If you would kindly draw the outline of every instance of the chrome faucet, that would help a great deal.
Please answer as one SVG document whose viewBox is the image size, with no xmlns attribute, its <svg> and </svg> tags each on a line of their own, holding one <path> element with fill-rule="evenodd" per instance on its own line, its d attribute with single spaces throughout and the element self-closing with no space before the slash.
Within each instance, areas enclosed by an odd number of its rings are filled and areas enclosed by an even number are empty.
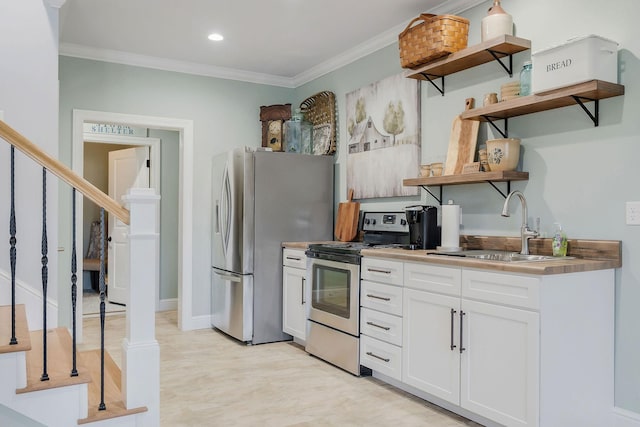
<svg viewBox="0 0 640 427">
<path fill-rule="evenodd" d="M 527 204 L 523 193 L 519 190 L 515 190 L 510 192 L 506 198 L 501 215 L 504 217 L 509 217 L 508 206 L 510 200 L 513 195 L 517 195 L 521 201 L 522 209 L 521 241 L 521 254 L 525 255 L 529 255 L 529 249 L 528 240 L 537 236 L 538 236 L 538 231 L 530 229 L 527 222 L 528 214 Z"/>
</svg>

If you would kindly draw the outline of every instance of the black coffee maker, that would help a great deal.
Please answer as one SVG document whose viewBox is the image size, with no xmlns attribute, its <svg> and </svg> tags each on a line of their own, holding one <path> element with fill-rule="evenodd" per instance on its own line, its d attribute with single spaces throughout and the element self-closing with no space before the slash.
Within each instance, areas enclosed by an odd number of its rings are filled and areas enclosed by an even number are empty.
<svg viewBox="0 0 640 427">
<path fill-rule="evenodd" d="M 407 222 L 409 227 L 409 240 L 411 249 L 436 249 L 440 244 L 440 231 L 437 225 L 437 208 L 434 206 L 412 205 L 405 208 Z"/>
</svg>

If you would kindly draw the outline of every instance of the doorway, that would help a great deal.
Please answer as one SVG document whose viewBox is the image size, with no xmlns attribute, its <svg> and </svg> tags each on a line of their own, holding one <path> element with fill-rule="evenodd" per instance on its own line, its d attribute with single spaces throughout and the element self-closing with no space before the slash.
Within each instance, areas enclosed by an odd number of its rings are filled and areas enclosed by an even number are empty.
<svg viewBox="0 0 640 427">
<path fill-rule="evenodd" d="M 193 196 L 193 151 L 194 137 L 192 120 L 137 115 L 84 110 L 73 110 L 72 144 L 72 170 L 82 176 L 83 172 L 84 147 L 83 132 L 84 123 L 102 123 L 117 124 L 127 126 L 176 131 L 179 135 L 179 149 L 178 162 L 179 166 L 178 207 L 178 297 L 177 303 L 178 317 L 178 327 L 182 330 L 188 330 L 205 327 L 192 318 L 192 243 L 193 237 L 192 226 Z M 76 315 L 78 336 L 82 338 L 82 309 Z M 77 224 L 76 244 L 80 248 L 83 240 L 81 224 Z M 76 211 L 82 211 L 82 197 L 76 200 Z M 82 283 L 78 283 L 80 293 L 82 289 Z"/>
<path fill-rule="evenodd" d="M 122 177 L 122 173 L 141 175 L 135 180 L 145 184 L 142 186 L 154 188 L 161 196 L 164 191 L 160 182 L 161 166 L 161 140 L 157 138 L 124 136 L 112 134 L 99 134 L 86 132 L 84 136 L 84 178 L 115 200 L 120 200 L 120 196 L 113 196 L 113 192 L 124 193 L 127 189 L 117 190 L 115 183 L 124 179 L 128 182 L 127 187 L 131 185 L 132 178 Z M 105 232 L 115 240 L 107 242 L 105 283 L 109 284 L 106 303 L 107 313 L 118 313 L 123 311 L 125 307 L 118 307 L 112 303 L 126 305 L 126 288 L 128 280 L 128 240 L 118 243 L 118 235 L 126 236 L 127 227 L 110 214 L 105 211 Z M 90 258 L 97 258 L 98 254 L 89 255 L 90 248 L 99 248 L 99 236 L 94 236 L 94 228 L 99 229 L 100 223 L 100 207 L 86 200 L 83 204 L 82 215 L 83 245 L 81 254 Z M 97 274 L 93 272 L 83 271 L 83 296 L 82 300 L 84 317 L 95 315 L 97 310 Z M 112 160 L 118 161 L 118 173 L 114 175 Z M 161 227 L 160 208 L 156 213 L 156 223 Z M 124 251 L 120 257 L 115 252 L 120 246 Z M 172 252 L 177 253 L 175 239 Z M 159 304 L 156 297 L 156 310 Z M 172 244 L 169 239 L 165 244 Z M 124 274 L 117 274 L 119 270 Z M 122 232 L 116 232 L 122 228 Z"/>
</svg>

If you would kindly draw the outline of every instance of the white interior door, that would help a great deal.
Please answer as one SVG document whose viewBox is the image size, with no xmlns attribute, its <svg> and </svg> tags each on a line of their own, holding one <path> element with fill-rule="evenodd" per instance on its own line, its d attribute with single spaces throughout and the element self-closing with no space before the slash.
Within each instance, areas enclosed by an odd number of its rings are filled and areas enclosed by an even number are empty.
<svg viewBox="0 0 640 427">
<path fill-rule="evenodd" d="M 109 196 L 118 202 L 122 204 L 122 197 L 128 192 L 129 188 L 149 188 L 149 146 L 113 151 L 109 152 L 109 179 L 108 188 Z M 129 248 L 128 233 L 129 227 L 111 214 L 108 215 L 108 264 L 108 297 L 110 302 L 126 304 L 127 300 L 129 281 Z"/>
</svg>

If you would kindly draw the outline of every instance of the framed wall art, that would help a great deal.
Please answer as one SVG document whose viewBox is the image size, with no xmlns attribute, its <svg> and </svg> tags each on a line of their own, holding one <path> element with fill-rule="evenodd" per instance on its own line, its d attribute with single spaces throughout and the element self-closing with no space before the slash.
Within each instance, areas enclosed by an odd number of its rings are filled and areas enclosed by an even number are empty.
<svg viewBox="0 0 640 427">
<path fill-rule="evenodd" d="M 360 199 L 419 195 L 419 187 L 406 187 L 402 185 L 403 179 L 418 176 L 421 157 L 420 112 L 420 85 L 418 80 L 405 78 L 403 74 L 398 74 L 346 94 L 347 132 L 348 140 L 347 163 L 347 189 L 354 189 L 354 198 Z"/>
</svg>

